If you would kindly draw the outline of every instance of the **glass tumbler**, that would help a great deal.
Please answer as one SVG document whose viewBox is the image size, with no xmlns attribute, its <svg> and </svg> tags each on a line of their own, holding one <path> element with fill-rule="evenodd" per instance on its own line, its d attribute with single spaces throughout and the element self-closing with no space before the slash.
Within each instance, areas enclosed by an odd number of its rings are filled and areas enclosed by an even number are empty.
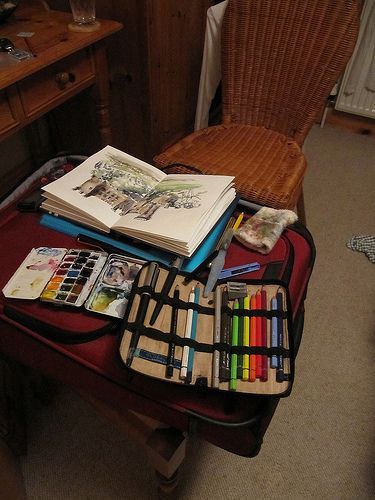
<svg viewBox="0 0 375 500">
<path fill-rule="evenodd" d="M 83 25 L 94 24 L 96 20 L 95 4 L 95 0 L 70 0 L 70 5 L 73 16 L 73 20 L 76 25 Z"/>
</svg>

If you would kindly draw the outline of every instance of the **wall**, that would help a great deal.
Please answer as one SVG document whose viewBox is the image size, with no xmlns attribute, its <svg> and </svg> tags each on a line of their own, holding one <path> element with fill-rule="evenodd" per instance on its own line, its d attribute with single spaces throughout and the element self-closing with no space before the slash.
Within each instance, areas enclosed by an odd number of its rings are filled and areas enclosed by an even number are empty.
<svg viewBox="0 0 375 500">
<path fill-rule="evenodd" d="M 209 0 L 126 0 L 119 1 L 97 0 L 97 17 L 110 18 L 123 22 L 124 29 L 109 39 L 107 43 L 110 64 L 111 112 L 113 127 L 113 145 L 147 161 L 151 161 L 153 156 L 168 145 L 193 130 L 203 48 L 207 8 L 216 2 Z M 67 10 L 67 2 L 59 0 L 48 0 L 51 7 Z"/>
</svg>

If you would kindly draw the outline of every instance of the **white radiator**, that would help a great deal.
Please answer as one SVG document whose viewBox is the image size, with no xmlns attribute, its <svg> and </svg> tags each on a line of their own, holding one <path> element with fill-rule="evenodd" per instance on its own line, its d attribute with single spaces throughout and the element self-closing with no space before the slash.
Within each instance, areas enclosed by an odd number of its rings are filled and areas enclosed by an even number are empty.
<svg viewBox="0 0 375 500">
<path fill-rule="evenodd" d="M 342 80 L 336 101 L 335 108 L 338 110 L 363 116 L 375 118 L 375 0 L 366 0 L 363 9 L 361 17 L 361 25 L 358 40 L 352 57 L 348 64 Z"/>
</svg>

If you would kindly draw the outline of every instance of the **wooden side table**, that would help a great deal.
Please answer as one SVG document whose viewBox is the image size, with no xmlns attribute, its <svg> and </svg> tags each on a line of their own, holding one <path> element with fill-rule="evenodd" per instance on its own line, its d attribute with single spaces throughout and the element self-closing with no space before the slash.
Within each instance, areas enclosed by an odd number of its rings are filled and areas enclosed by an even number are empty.
<svg viewBox="0 0 375 500">
<path fill-rule="evenodd" d="M 123 27 L 119 22 L 108 20 L 100 20 L 100 29 L 90 32 L 74 32 L 67 30 L 72 18 L 71 13 L 47 10 L 42 2 L 24 6 L 20 6 L 7 22 L 1 26 L 1 36 L 10 39 L 17 48 L 33 51 L 33 59 L 18 61 L 6 53 L 0 53 L 0 142 L 88 87 L 93 87 L 98 127 L 102 145 L 111 144 L 111 132 L 109 112 L 109 89 L 107 61 L 105 47 L 105 39 Z M 26 39 L 18 35 L 23 33 L 34 33 Z"/>
</svg>

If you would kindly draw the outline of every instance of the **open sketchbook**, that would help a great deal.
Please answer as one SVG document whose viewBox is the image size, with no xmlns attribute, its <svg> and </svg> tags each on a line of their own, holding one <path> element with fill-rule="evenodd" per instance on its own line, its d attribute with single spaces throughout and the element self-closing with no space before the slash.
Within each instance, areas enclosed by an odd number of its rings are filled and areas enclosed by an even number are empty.
<svg viewBox="0 0 375 500">
<path fill-rule="evenodd" d="M 168 174 L 111 146 L 107 146 L 100 151 L 94 154 L 73 170 L 62 177 L 43 187 L 43 197 L 42 208 L 50 213 L 63 217 L 96 230 L 108 233 L 112 231 L 131 237 L 180 255 L 190 257 L 236 197 L 232 176 Z"/>
</svg>

